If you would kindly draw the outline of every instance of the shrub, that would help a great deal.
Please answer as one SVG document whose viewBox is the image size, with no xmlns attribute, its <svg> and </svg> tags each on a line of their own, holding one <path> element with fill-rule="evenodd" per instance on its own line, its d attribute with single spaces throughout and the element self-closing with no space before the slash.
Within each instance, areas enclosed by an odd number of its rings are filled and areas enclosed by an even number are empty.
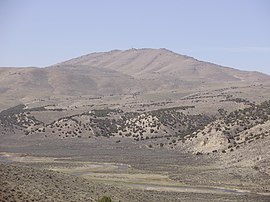
<svg viewBox="0 0 270 202">
<path fill-rule="evenodd" d="M 99 202 L 112 202 L 111 198 L 107 196 L 104 196 L 97 201 Z"/>
<path fill-rule="evenodd" d="M 258 166 L 254 166 L 253 169 L 258 170 L 259 170 L 259 167 Z"/>
</svg>

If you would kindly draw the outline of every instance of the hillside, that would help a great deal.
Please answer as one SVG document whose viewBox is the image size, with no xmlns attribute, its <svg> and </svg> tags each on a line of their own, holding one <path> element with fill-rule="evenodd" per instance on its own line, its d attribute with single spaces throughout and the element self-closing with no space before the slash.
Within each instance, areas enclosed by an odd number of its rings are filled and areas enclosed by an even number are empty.
<svg viewBox="0 0 270 202">
<path fill-rule="evenodd" d="M 269 76 L 263 74 L 258 72 L 249 72 L 237 70 L 232 68 L 224 67 L 207 62 L 200 61 L 188 56 L 178 54 L 166 49 L 129 49 L 131 50 L 122 51 L 118 50 L 101 53 L 95 53 L 83 56 L 58 64 L 59 66 L 66 65 L 83 65 L 102 68 L 111 69 L 115 70 L 140 79 L 159 79 L 167 81 L 171 80 L 175 80 L 175 82 L 187 81 L 196 82 L 223 82 L 246 81 L 259 81 L 269 79 Z"/>
<path fill-rule="evenodd" d="M 270 101 L 266 101 L 258 105 L 253 105 L 244 109 L 240 109 L 232 112 L 217 120 L 205 126 L 203 130 L 200 130 L 193 134 L 186 137 L 187 142 L 187 146 L 189 149 L 199 153 L 206 153 L 219 152 L 225 153 L 232 152 L 240 148 L 244 147 L 248 147 L 253 145 L 261 140 L 265 141 L 269 141 L 270 135 L 270 121 Z"/>
<path fill-rule="evenodd" d="M 52 96 L 67 96 L 90 95 L 103 95 L 120 94 L 136 92 L 142 90 L 141 84 L 131 77 L 113 70 L 99 68 L 80 66 L 73 67 L 71 66 L 67 66 L 59 68 L 57 67 L 41 68 L 0 68 L 0 78 L 1 104 L 5 105 L 16 101 L 27 102 L 32 100 L 48 98 Z"/>
<path fill-rule="evenodd" d="M 0 89 L 1 97 L 0 108 L 10 107 L 21 103 L 30 102 L 38 99 L 51 98 L 55 96 L 61 98 L 67 96 L 96 95 L 120 95 L 138 93 L 146 93 L 154 91 L 170 91 L 174 89 L 193 91 L 202 87 L 209 87 L 217 85 L 232 86 L 247 85 L 258 82 L 263 83 L 270 80 L 268 75 L 256 72 L 248 72 L 220 66 L 206 62 L 199 61 L 194 58 L 177 54 L 165 49 L 132 49 L 124 51 L 113 51 L 101 53 L 94 53 L 67 61 L 50 67 L 40 68 L 0 68 Z"/>
</svg>

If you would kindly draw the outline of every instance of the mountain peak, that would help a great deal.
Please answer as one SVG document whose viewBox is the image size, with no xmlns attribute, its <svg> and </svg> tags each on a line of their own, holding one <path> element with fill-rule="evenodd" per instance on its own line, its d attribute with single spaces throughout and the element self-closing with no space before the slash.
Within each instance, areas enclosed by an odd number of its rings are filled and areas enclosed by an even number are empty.
<svg viewBox="0 0 270 202">
<path fill-rule="evenodd" d="M 216 84 L 225 85 L 229 82 L 236 86 L 245 82 L 249 85 L 255 82 L 262 82 L 270 80 L 270 76 L 260 73 L 255 72 L 241 71 L 236 69 L 224 67 L 210 63 L 196 60 L 196 59 L 178 54 L 164 48 L 156 49 L 146 48 L 142 49 L 116 50 L 105 52 L 93 53 L 69 60 L 47 68 L 23 68 L 19 69 L 15 68 L 4 68 L 0 69 L 0 91 L 3 96 L 18 96 L 23 99 L 30 99 L 29 95 L 40 95 L 41 91 L 43 95 L 101 95 L 131 93 L 137 92 L 164 91 L 175 89 L 191 89 L 199 88 L 203 85 L 211 86 Z"/>
<path fill-rule="evenodd" d="M 200 61 L 189 56 L 179 54 L 165 48 L 156 49 L 148 48 L 143 48 L 139 49 L 134 48 L 126 50 L 115 50 L 107 52 L 94 53 L 69 60 L 57 65 L 64 66 L 68 65 L 75 66 L 85 66 L 109 69 L 140 79 L 152 79 L 173 81 L 204 82 L 224 82 L 247 81 L 255 81 L 269 79 L 269 76 L 262 74 L 243 71 L 214 64 L 207 62 Z"/>
</svg>

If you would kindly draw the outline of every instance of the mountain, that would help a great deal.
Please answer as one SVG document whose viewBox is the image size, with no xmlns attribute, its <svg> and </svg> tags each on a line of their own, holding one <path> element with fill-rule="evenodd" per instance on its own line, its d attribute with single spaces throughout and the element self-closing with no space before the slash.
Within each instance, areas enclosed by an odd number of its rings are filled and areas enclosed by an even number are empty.
<svg viewBox="0 0 270 202">
<path fill-rule="evenodd" d="M 102 53 L 94 53 L 43 68 L 0 68 L 0 169 L 5 180 L 10 178 L 19 180 L 4 182 L 2 192 L 0 183 L 0 197 L 4 192 L 6 198 L 17 189 L 13 184 L 19 182 L 25 185 L 24 178 L 21 179 L 17 172 L 21 170 L 21 176 L 28 176 L 29 169 L 16 167 L 16 172 L 9 175 L 11 167 L 6 167 L 4 163 L 33 167 L 56 170 L 68 174 L 75 174 L 94 182 L 112 184 L 112 188 L 105 187 L 105 191 L 115 190 L 129 197 L 138 189 L 139 197 L 146 186 L 151 188 L 149 198 L 137 198 L 133 201 L 149 201 L 157 193 L 172 193 L 172 200 L 179 197 L 175 195 L 178 191 L 182 195 L 188 192 L 194 196 L 193 190 L 198 189 L 199 198 L 205 190 L 205 201 L 211 201 L 210 195 L 220 200 L 226 200 L 225 196 L 233 196 L 231 201 L 244 200 L 243 196 L 249 198 L 253 192 L 257 201 L 263 201 L 257 196 L 263 196 L 269 202 L 270 183 L 270 76 L 257 72 L 248 72 L 217 65 L 174 53 L 165 49 L 133 49 L 124 51 L 119 50 Z M 66 189 L 67 184 L 60 179 L 60 183 L 56 183 L 57 187 Z M 116 190 L 115 186 L 128 188 L 128 193 Z M 47 172 L 45 182 L 51 181 L 53 174 Z M 34 171 L 31 167 L 31 179 L 38 181 Z M 153 201 L 168 200 L 167 196 L 162 199 L 159 194 Z M 113 198 L 117 201 L 130 201 L 129 199 Z M 24 187 L 19 192 L 25 192 Z M 86 201 L 80 197 L 79 201 Z"/>
<path fill-rule="evenodd" d="M 217 65 L 211 63 L 199 61 L 191 57 L 181 55 L 165 49 L 131 49 L 124 51 L 116 50 L 108 52 L 98 53 L 94 53 L 66 61 L 49 67 L 41 68 L 30 67 L 28 68 L 0 68 L 0 85 L 1 101 L 0 106 L 10 106 L 14 104 L 47 97 L 56 96 L 104 95 L 110 95 L 129 94 L 141 92 L 142 93 L 152 91 L 163 91 L 175 89 L 193 89 L 205 85 L 228 83 L 240 84 L 244 82 L 261 82 L 269 80 L 270 76 L 257 72 L 252 72 L 242 71 Z"/>
<path fill-rule="evenodd" d="M 52 96 L 69 96 L 92 95 L 103 95 L 118 94 L 131 93 L 134 91 L 138 91 L 141 89 L 140 84 L 132 77 L 113 70 L 101 68 L 78 66 L 74 67 L 69 65 L 62 67 L 30 68 L 0 68 L 0 88 L 1 96 L 0 105 L 6 106 L 12 103 L 25 102 L 31 100 L 48 98 Z"/>
<path fill-rule="evenodd" d="M 94 53 L 69 60 L 57 65 L 74 65 L 72 66 L 82 65 L 115 70 L 139 79 L 147 79 L 178 80 L 196 82 L 194 81 L 209 82 L 217 82 L 240 81 L 253 81 L 269 79 L 269 76 L 256 72 L 241 71 L 232 68 L 224 67 L 207 62 L 199 61 L 191 57 L 178 54 L 166 49 L 132 49 L 124 51 L 116 50 L 103 53 Z"/>
</svg>

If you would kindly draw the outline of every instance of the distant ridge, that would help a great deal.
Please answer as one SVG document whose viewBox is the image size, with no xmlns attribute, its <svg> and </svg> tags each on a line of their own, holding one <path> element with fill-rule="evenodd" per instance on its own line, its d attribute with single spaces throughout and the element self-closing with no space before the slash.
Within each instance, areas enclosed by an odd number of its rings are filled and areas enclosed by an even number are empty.
<svg viewBox="0 0 270 202">
<path fill-rule="evenodd" d="M 270 76 L 257 72 L 242 71 L 235 69 L 197 60 L 191 57 L 178 54 L 166 49 L 152 49 L 146 48 L 143 49 L 115 50 L 107 52 L 93 53 L 69 60 L 49 67 L 41 68 L 36 68 L 32 67 L 26 68 L 0 68 L 0 85 L 1 101 L 0 105 L 11 104 L 13 99 L 14 102 L 25 101 L 43 97 L 60 96 L 99 95 L 131 94 L 131 93 L 178 89 L 195 88 L 205 85 L 219 84 L 231 82 L 236 85 L 244 83 L 249 83 L 269 81 Z"/>
<path fill-rule="evenodd" d="M 166 49 L 151 49 L 146 48 L 142 49 L 131 49 L 123 51 L 119 50 L 115 50 L 107 52 L 98 53 L 94 53 L 69 60 L 58 64 L 59 66 L 68 65 L 82 65 L 112 69 L 134 77 L 148 79 L 146 78 L 169 79 L 178 79 L 186 81 L 220 82 L 235 81 L 256 81 L 269 79 L 268 75 L 262 73 L 256 72 L 241 71 L 236 69 L 225 67 L 207 62 L 200 61 L 189 56 L 181 55 Z"/>
</svg>

